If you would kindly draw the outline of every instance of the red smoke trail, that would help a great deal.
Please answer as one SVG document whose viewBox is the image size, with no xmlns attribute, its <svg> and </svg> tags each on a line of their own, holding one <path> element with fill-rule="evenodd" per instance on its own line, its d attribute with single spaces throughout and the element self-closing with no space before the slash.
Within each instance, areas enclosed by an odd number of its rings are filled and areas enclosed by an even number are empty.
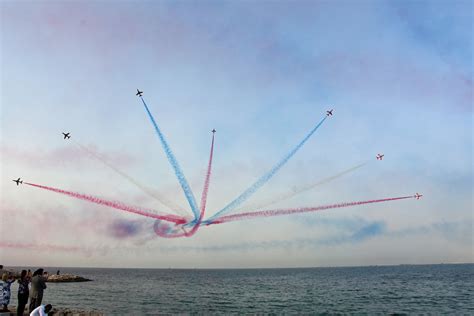
<svg viewBox="0 0 474 316">
<path fill-rule="evenodd" d="M 223 216 L 212 221 L 208 225 L 224 223 L 234 221 L 259 217 L 269 217 L 273 216 L 286 215 L 319 211 L 331 209 L 349 207 L 367 204 L 378 203 L 399 200 L 405 199 L 414 198 L 414 196 L 406 196 L 402 197 L 388 198 L 383 199 L 363 201 L 353 202 L 348 202 L 336 204 L 322 206 L 310 207 L 287 209 L 267 210 L 251 212 L 247 212 L 238 214 Z"/>
<path fill-rule="evenodd" d="M 42 244 L 24 243 L 2 242 L 0 242 L 0 248 L 24 249 L 37 250 L 60 251 L 73 252 L 80 251 L 84 250 L 84 248 L 72 246 L 51 245 L 47 244 Z"/>
<path fill-rule="evenodd" d="M 166 199 L 166 198 L 146 187 L 138 181 L 133 178 L 113 165 L 105 159 L 95 152 L 91 150 L 77 141 L 73 141 L 73 143 L 88 154 L 124 178 L 141 190 L 146 194 L 159 202 L 168 208 L 169 210 L 180 213 L 180 215 L 185 216 L 187 215 L 182 211 L 184 208 L 179 206 L 172 202 Z"/>
<path fill-rule="evenodd" d="M 201 210 L 200 217 L 198 222 L 199 224 L 204 215 L 206 207 L 208 191 L 209 189 L 210 180 L 212 167 L 213 154 L 214 148 L 214 143 L 215 135 L 213 131 L 213 133 L 211 147 L 210 154 L 206 176 L 205 182 L 202 194 L 201 201 Z"/>
<path fill-rule="evenodd" d="M 209 159 L 207 171 L 203 190 L 201 200 L 200 210 L 200 214 L 196 223 L 192 222 L 188 224 L 194 224 L 190 231 L 186 231 L 184 226 L 174 228 L 166 224 L 162 224 L 158 221 L 155 223 L 154 228 L 156 234 L 162 237 L 167 238 L 189 237 L 193 236 L 201 225 L 205 212 L 206 208 L 207 198 L 210 182 L 212 166 L 215 134 L 213 133 Z"/>
<path fill-rule="evenodd" d="M 287 200 L 297 195 L 313 189 L 318 186 L 323 185 L 332 181 L 344 175 L 354 171 L 366 165 L 369 162 L 364 162 L 366 163 L 359 164 L 355 166 L 338 173 L 338 174 L 326 178 L 314 183 L 306 185 L 295 187 L 290 191 L 284 194 L 280 194 L 275 198 L 264 201 L 259 204 L 255 204 L 244 208 L 240 208 L 236 209 L 237 212 L 246 209 L 261 209 L 270 205 Z"/>
<path fill-rule="evenodd" d="M 62 194 L 82 200 L 87 201 L 98 204 L 133 213 L 152 218 L 173 222 L 177 224 L 183 224 L 187 222 L 184 218 L 174 215 L 169 214 L 163 215 L 154 214 L 144 210 L 126 205 L 120 202 L 106 200 L 96 197 L 84 194 L 67 191 L 61 189 L 25 182 L 24 184 L 43 189 Z"/>
</svg>

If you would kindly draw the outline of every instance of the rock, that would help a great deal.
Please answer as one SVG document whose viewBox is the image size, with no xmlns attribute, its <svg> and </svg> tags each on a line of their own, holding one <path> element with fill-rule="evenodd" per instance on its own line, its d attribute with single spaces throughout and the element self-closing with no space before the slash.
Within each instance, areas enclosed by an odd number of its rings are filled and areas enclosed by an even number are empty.
<svg viewBox="0 0 474 316">
<path fill-rule="evenodd" d="M 93 281 L 91 280 L 80 276 L 69 274 L 54 275 L 56 274 L 52 275 L 49 275 L 47 278 L 46 282 L 82 282 Z"/>
</svg>

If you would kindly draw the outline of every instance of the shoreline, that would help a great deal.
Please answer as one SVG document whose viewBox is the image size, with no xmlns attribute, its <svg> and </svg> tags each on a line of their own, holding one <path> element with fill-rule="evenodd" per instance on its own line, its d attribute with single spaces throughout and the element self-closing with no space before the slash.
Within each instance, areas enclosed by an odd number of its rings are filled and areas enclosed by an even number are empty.
<svg viewBox="0 0 474 316">
<path fill-rule="evenodd" d="M 49 315 L 58 316 L 103 316 L 106 314 L 105 313 L 98 311 L 91 310 L 93 311 L 86 310 L 67 308 L 60 307 L 58 308 L 53 306 L 53 308 Z M 16 316 L 16 306 L 12 305 L 13 306 L 9 306 L 9 314 L 5 313 L 4 315 L 6 315 Z M 29 313 L 24 313 L 24 316 L 30 315 L 29 314 Z M 0 315 L 3 315 L 1 312 L 0 311 Z"/>
</svg>

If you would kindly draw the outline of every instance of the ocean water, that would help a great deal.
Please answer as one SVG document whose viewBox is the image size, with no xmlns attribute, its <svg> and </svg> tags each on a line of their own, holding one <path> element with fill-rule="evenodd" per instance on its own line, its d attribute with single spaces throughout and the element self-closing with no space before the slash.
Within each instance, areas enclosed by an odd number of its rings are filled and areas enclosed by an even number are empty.
<svg viewBox="0 0 474 316">
<path fill-rule="evenodd" d="M 314 314 L 352 313 L 361 314 L 474 314 L 474 264 L 412 265 L 328 268 L 268 269 L 177 270 L 173 269 L 105 269 L 83 268 L 59 268 L 62 273 L 72 273 L 93 279 L 93 282 L 77 283 L 47 284 L 43 302 L 54 306 L 101 311 L 109 315 L 146 315 L 186 313 L 213 314 L 244 313 Z M 11 305 L 16 305 L 17 285 L 14 285 Z M 58 268 L 46 268 L 51 274 Z"/>
</svg>

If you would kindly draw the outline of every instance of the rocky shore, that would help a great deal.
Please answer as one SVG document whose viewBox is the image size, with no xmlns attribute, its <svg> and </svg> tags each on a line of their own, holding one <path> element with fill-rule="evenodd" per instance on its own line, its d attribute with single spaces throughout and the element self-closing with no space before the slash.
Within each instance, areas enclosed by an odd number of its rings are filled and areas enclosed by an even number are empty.
<svg viewBox="0 0 474 316">
<path fill-rule="evenodd" d="M 101 312 L 97 311 L 92 311 L 78 310 L 66 308 L 56 308 L 54 306 L 52 312 L 49 313 L 49 315 L 60 316 L 104 316 L 105 314 Z M 0 315 L 3 315 L 16 316 L 16 307 L 14 306 L 9 306 L 10 313 L 0 313 Z M 24 315 L 29 315 L 25 313 Z"/>
<path fill-rule="evenodd" d="M 56 283 L 63 282 L 84 282 L 91 281 L 93 280 L 89 279 L 80 276 L 69 274 L 61 274 L 59 275 L 50 275 L 47 277 L 46 282 L 58 282 Z"/>
<path fill-rule="evenodd" d="M 79 276 L 71 274 L 51 274 L 46 276 L 44 276 L 46 282 L 53 282 L 57 283 L 64 282 L 86 282 L 91 281 L 93 280 L 89 279 Z M 4 272 L 9 273 L 13 275 L 16 280 L 20 277 L 20 272 L 16 271 L 6 270 L 2 270 L 2 272 Z M 0 273 L 0 278 L 2 274 L 3 273 Z"/>
</svg>

